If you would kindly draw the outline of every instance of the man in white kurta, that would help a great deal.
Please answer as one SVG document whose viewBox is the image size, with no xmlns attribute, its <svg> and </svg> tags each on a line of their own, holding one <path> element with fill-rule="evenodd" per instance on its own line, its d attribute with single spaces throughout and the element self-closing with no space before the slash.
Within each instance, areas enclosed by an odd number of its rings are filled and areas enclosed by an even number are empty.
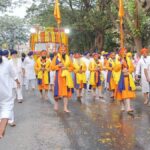
<svg viewBox="0 0 150 150">
<path fill-rule="evenodd" d="M 90 56 L 90 53 L 84 53 L 86 54 L 82 57 L 82 61 L 86 64 L 87 69 L 86 73 L 87 85 L 87 90 L 90 91 L 89 86 L 90 75 L 90 71 L 88 70 L 90 62 L 93 60 Z"/>
<path fill-rule="evenodd" d="M 52 91 L 53 93 L 54 89 L 54 84 L 56 71 L 50 70 L 49 74 L 50 72 L 50 91 Z M 52 63 L 52 61 L 54 57 L 54 53 L 51 53 L 50 56 L 50 60 Z"/>
<path fill-rule="evenodd" d="M 22 103 L 23 99 L 22 89 L 23 71 L 23 67 L 21 58 L 18 58 L 18 52 L 14 50 L 11 52 L 12 60 L 11 58 L 10 62 L 14 69 L 17 75 L 17 79 L 18 79 L 20 83 L 20 87 L 17 87 L 17 86 L 16 82 L 12 80 L 13 90 L 14 99 L 17 99 L 18 101 L 18 103 Z"/>
<path fill-rule="evenodd" d="M 26 57 L 24 61 L 24 65 L 26 80 L 26 90 L 29 90 L 29 87 L 30 85 L 33 91 L 35 90 L 36 82 L 36 76 L 34 68 L 35 64 L 35 62 L 33 56 L 33 52 L 29 52 L 27 57 Z"/>
<path fill-rule="evenodd" d="M 106 68 L 106 64 L 107 60 L 106 62 L 107 58 L 106 56 L 107 56 L 106 52 L 103 51 L 103 55 L 101 55 L 100 61 L 102 64 L 102 66 L 103 70 L 101 71 L 102 75 L 104 82 L 103 80 L 104 86 L 105 87 L 103 87 L 106 92 L 107 86 L 107 72 L 108 72 Z"/>
<path fill-rule="evenodd" d="M 145 66 L 148 64 L 149 64 L 150 60 L 150 57 L 148 55 L 148 49 L 142 49 L 141 51 L 141 55 L 142 55 L 136 67 L 136 79 L 138 79 L 138 75 L 141 75 L 141 80 L 142 92 L 144 95 L 144 104 L 147 104 L 148 102 L 148 95 L 150 90 L 149 87 L 149 83 L 146 78 L 144 71 Z"/>
<path fill-rule="evenodd" d="M 12 79 L 17 82 L 17 85 L 19 85 L 19 83 L 17 79 L 17 77 L 13 68 L 7 59 L 3 58 L 2 55 L 2 51 L 0 51 L 0 121 L 1 119 L 0 126 L 0 138 L 2 138 L 4 134 L 5 130 L 8 120 L 9 119 L 11 119 L 11 114 L 13 110 L 14 104 L 12 94 L 12 84 L 11 86 L 10 82 Z"/>
</svg>

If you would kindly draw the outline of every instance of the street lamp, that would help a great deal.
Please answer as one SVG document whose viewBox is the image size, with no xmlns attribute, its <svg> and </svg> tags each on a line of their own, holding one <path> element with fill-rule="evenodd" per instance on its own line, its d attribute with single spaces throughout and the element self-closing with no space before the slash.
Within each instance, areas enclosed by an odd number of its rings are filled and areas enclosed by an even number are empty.
<svg viewBox="0 0 150 150">
<path fill-rule="evenodd" d="M 67 28 L 64 30 L 66 34 L 69 34 L 70 33 L 70 29 Z"/>
<path fill-rule="evenodd" d="M 30 31 L 32 33 L 36 33 L 37 32 L 35 28 L 31 28 Z"/>
</svg>

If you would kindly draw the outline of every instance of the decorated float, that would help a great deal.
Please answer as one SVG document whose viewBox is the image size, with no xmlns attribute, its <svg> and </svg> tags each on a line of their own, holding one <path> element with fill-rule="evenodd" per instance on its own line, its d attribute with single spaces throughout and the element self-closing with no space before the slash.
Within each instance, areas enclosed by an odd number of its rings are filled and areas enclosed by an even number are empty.
<svg viewBox="0 0 150 150">
<path fill-rule="evenodd" d="M 47 50 L 49 52 L 57 52 L 59 48 L 60 45 L 65 45 L 65 46 L 68 50 L 68 36 L 65 32 L 65 29 L 59 28 L 61 29 L 50 27 L 48 28 L 47 28 L 42 31 L 36 31 L 36 33 L 32 33 L 30 37 L 30 49 L 35 52 L 38 52 L 42 50 Z"/>
</svg>

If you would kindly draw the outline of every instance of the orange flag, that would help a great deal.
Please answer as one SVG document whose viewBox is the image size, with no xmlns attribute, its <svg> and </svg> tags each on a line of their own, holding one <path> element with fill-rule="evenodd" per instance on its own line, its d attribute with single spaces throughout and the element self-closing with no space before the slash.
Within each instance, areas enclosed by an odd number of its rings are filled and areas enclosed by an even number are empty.
<svg viewBox="0 0 150 150">
<path fill-rule="evenodd" d="M 55 0 L 54 14 L 54 16 L 56 20 L 59 25 L 61 24 L 61 17 L 59 4 L 59 0 Z"/>
<path fill-rule="evenodd" d="M 124 48 L 124 37 L 123 24 L 124 10 L 123 0 L 119 0 L 119 10 L 120 24 L 120 47 L 123 48 Z"/>
<path fill-rule="evenodd" d="M 119 0 L 119 17 L 123 17 L 124 15 L 124 9 L 123 0 Z"/>
</svg>

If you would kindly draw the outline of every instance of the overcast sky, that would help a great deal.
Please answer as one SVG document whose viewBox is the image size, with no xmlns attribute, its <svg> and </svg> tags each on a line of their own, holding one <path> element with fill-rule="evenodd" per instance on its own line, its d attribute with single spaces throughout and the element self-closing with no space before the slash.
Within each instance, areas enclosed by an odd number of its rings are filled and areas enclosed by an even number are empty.
<svg viewBox="0 0 150 150">
<path fill-rule="evenodd" d="M 13 12 L 12 14 L 11 12 L 11 15 L 18 16 L 22 18 L 26 15 L 26 12 L 27 8 L 31 6 L 32 4 L 32 0 L 26 0 L 27 2 L 28 3 L 24 4 L 20 7 L 15 8 Z"/>
<path fill-rule="evenodd" d="M 15 10 L 14 8 L 12 12 L 7 13 L 8 15 L 17 16 L 21 18 L 24 18 L 25 17 L 27 8 L 31 6 L 32 4 L 32 0 L 26 0 L 27 2 L 20 7 L 16 7 Z M 15 1 L 17 0 L 13 0 Z"/>
</svg>

